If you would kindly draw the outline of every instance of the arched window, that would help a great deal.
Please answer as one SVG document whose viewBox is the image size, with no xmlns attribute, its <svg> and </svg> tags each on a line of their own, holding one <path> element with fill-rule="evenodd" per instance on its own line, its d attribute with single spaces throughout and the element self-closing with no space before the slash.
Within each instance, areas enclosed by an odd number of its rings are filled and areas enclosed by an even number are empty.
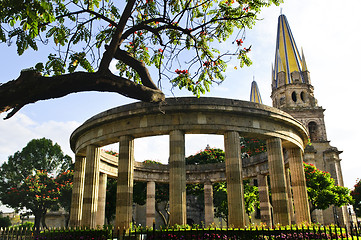
<svg viewBox="0 0 361 240">
<path fill-rule="evenodd" d="M 291 96 L 293 101 L 296 102 L 297 102 L 297 97 L 296 92 L 292 92 L 292 95 Z"/>
<path fill-rule="evenodd" d="M 318 139 L 318 128 L 317 123 L 316 123 L 312 121 L 312 123 L 311 121 L 308 125 L 308 128 L 311 140 L 312 141 L 317 141 Z"/>
<path fill-rule="evenodd" d="M 305 93 L 302 91 L 300 95 L 302 101 L 305 102 Z"/>
</svg>

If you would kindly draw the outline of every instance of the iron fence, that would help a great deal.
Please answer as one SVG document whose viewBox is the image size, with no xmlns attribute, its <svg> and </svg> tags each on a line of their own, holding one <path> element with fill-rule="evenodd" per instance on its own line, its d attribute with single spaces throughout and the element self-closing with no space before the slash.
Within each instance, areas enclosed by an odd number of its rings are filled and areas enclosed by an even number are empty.
<svg viewBox="0 0 361 240">
<path fill-rule="evenodd" d="M 318 226 L 304 227 L 288 227 L 272 228 L 258 227 L 243 229 L 233 229 L 227 228 L 223 229 L 217 228 L 189 228 L 187 229 L 181 228 L 153 229 L 155 228 L 145 229 L 137 228 L 129 232 L 117 230 L 109 227 L 105 227 L 101 229 L 71 228 L 64 229 L 48 229 L 35 232 L 31 229 L 27 228 L 0 228 L 0 240 L 34 240 L 63 239 L 75 240 L 79 239 L 84 240 L 106 240 L 110 239 L 115 240 L 217 240 L 281 240 L 314 239 L 344 239 L 361 240 L 360 228 L 356 226 L 348 228 L 341 228 L 334 226 Z"/>
</svg>

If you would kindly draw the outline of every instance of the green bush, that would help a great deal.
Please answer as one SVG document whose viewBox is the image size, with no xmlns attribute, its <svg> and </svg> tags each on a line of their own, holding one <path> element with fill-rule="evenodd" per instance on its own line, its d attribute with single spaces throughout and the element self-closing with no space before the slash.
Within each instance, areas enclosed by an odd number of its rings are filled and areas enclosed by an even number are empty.
<svg viewBox="0 0 361 240">
<path fill-rule="evenodd" d="M 27 222 L 29 221 L 25 222 L 21 224 L 13 226 L 11 227 L 17 228 L 21 228 L 32 229 L 34 227 L 34 223 L 32 222 Z"/>
<path fill-rule="evenodd" d="M 8 227 L 12 225 L 10 218 L 7 216 L 8 217 L 4 217 L 0 216 L 0 227 L 4 228 Z"/>
<path fill-rule="evenodd" d="M 79 239 L 84 240 L 90 239 L 101 240 L 105 240 L 111 238 L 111 229 L 105 229 L 68 229 L 50 230 L 46 230 L 41 232 L 36 236 L 34 238 L 35 240 L 56 239 L 62 240 L 67 239 L 75 240 Z"/>
</svg>

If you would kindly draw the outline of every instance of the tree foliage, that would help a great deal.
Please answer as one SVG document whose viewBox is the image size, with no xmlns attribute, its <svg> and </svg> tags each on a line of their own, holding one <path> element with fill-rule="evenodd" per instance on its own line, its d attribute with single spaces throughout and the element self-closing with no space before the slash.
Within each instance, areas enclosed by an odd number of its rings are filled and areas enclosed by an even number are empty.
<svg viewBox="0 0 361 240">
<path fill-rule="evenodd" d="M 351 192 L 351 195 L 354 201 L 353 206 L 355 212 L 358 217 L 361 217 L 361 181 L 359 178 L 354 186 L 354 188 Z"/>
<path fill-rule="evenodd" d="M 223 218 L 227 223 L 228 219 L 228 207 L 227 190 L 227 186 L 226 182 L 222 182 L 218 183 L 213 183 L 213 201 L 215 210 L 214 213 L 215 217 L 219 217 Z M 217 163 L 225 161 L 225 152 L 221 149 L 211 148 L 207 148 L 194 155 L 192 155 L 186 158 L 186 164 L 198 164 Z M 258 187 L 250 185 L 250 180 L 243 180 L 244 191 L 244 195 L 245 211 L 249 218 L 250 223 L 251 221 L 251 215 L 259 205 L 259 200 Z M 191 194 L 196 196 L 201 203 L 200 205 L 203 206 L 204 204 L 204 184 L 187 184 L 187 194 Z M 247 144 L 250 143 L 246 140 L 244 145 L 250 148 Z"/>
<path fill-rule="evenodd" d="M 56 210 L 59 196 L 59 191 L 56 190 L 57 186 L 53 178 L 49 177 L 48 173 L 42 170 L 38 170 L 34 175 L 30 175 L 23 181 L 19 187 L 13 187 L 9 189 L 9 191 L 3 193 L 1 199 L 2 202 L 8 206 L 17 209 L 23 209 L 30 210 L 35 217 L 35 226 L 38 230 L 40 226 L 40 220 L 43 220 L 43 226 L 45 221 L 44 217 L 46 213 L 50 208 Z"/>
<path fill-rule="evenodd" d="M 242 158 L 254 156 L 267 151 L 266 144 L 267 143 L 263 140 L 253 138 L 249 138 L 241 137 L 240 140 L 241 148 Z"/>
<path fill-rule="evenodd" d="M 55 179 L 55 183 L 57 184 L 56 189 L 58 192 L 59 190 L 58 202 L 59 206 L 61 206 L 68 214 L 66 220 L 66 224 L 64 225 L 68 226 L 70 215 L 71 204 L 73 185 L 73 178 L 74 174 L 73 165 L 71 165 L 70 169 L 59 174 Z"/>
<path fill-rule="evenodd" d="M 163 80 L 169 81 L 175 87 L 187 89 L 198 96 L 208 90 L 213 83 L 223 81 L 228 59 L 232 57 L 238 58 L 241 66 L 250 65 L 251 61 L 246 54 L 252 49 L 250 44 L 244 45 L 245 37 L 244 30 L 253 26 L 261 9 L 272 4 L 279 4 L 280 0 L 163 0 L 134 0 L 124 1 L 100 0 L 1 0 L 0 5 L 0 42 L 15 43 L 17 47 L 17 54 L 21 55 L 28 49 L 37 50 L 47 44 L 53 46 L 54 51 L 49 53 L 48 60 L 36 62 L 27 71 L 22 71 L 18 79 L 0 86 L 0 112 L 12 110 L 6 117 L 10 117 L 25 105 L 40 100 L 61 97 L 70 93 L 90 90 L 116 92 L 128 97 L 151 102 L 159 102 L 164 100 L 164 95 L 158 87 Z M 117 74 L 111 71 L 112 60 L 116 61 Z M 235 44 L 232 49 L 224 47 L 224 42 Z M 153 82 L 150 72 L 156 77 L 157 85 Z M 36 85 L 37 89 L 30 87 Z"/>
<path fill-rule="evenodd" d="M 108 224 L 112 224 L 110 223 L 114 220 L 116 211 L 116 195 L 117 183 L 116 179 L 110 178 L 107 179 L 106 196 L 105 215 L 105 216 L 107 223 Z M 138 194 L 136 193 L 135 193 L 133 194 Z"/>
<path fill-rule="evenodd" d="M 189 165 L 207 164 L 212 163 L 219 163 L 224 162 L 225 157 L 224 152 L 222 149 L 212 148 L 208 148 L 208 147 L 202 151 L 198 152 L 197 154 L 188 156 L 186 159 L 186 164 Z"/>
<path fill-rule="evenodd" d="M 40 226 L 40 221 L 42 218 L 44 226 L 45 222 L 44 217 L 47 211 L 52 208 L 56 209 L 59 202 L 59 197 L 61 198 L 60 190 L 61 186 L 56 182 L 54 177 L 68 169 L 71 164 L 71 158 L 63 153 L 58 144 L 53 144 L 51 140 L 43 138 L 31 140 L 22 150 L 9 157 L 7 162 L 3 163 L 0 170 L 0 198 L 1 202 L 9 207 L 21 210 L 29 210 L 35 217 L 35 226 L 38 230 Z"/>
<path fill-rule="evenodd" d="M 6 228 L 11 226 L 12 224 L 10 219 L 9 216 L 3 217 L 0 211 L 0 228 Z"/>
<path fill-rule="evenodd" d="M 155 206 L 156 210 L 160 215 L 162 219 L 164 227 L 168 225 L 168 218 L 167 213 L 169 214 L 167 206 L 169 205 L 165 204 L 164 206 L 160 203 L 167 203 L 169 200 L 169 184 L 160 183 L 156 183 L 156 190 L 155 194 L 156 204 Z M 115 218 L 116 202 L 116 195 L 117 183 L 116 179 L 108 179 L 107 183 L 106 198 L 106 206 L 105 213 L 108 224 Z M 134 182 L 133 187 L 133 203 L 140 205 L 146 204 L 147 182 Z M 161 164 L 155 161 L 149 160 L 145 160 L 144 163 L 153 164 Z M 112 152 L 106 152 L 113 155 L 118 155 L 118 153 Z"/>
<path fill-rule="evenodd" d="M 350 194 L 350 190 L 348 188 L 336 185 L 334 180 L 328 172 L 322 171 L 318 169 L 312 164 L 304 163 L 304 166 L 306 182 L 308 197 L 310 205 L 310 212 L 312 213 L 315 209 L 319 209 L 324 210 L 333 205 L 339 207 L 347 205 L 352 203 L 352 198 Z"/>
</svg>

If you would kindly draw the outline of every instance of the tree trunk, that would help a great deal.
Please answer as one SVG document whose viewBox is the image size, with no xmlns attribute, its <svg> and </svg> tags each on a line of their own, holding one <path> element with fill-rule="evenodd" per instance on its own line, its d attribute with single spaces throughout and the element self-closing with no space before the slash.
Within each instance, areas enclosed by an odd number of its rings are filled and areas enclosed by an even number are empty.
<svg viewBox="0 0 361 240">
<path fill-rule="evenodd" d="M 38 212 L 35 212 L 33 213 L 35 218 L 34 223 L 34 232 L 39 233 L 40 231 L 40 227 L 41 219 L 42 215 L 41 212 L 37 213 Z"/>
<path fill-rule="evenodd" d="M 161 216 L 164 226 L 169 226 L 169 213 L 166 209 L 166 211 L 168 214 L 168 219 L 167 221 L 167 217 L 163 214 L 159 208 L 159 206 L 157 202 L 156 201 L 155 208 L 156 210 L 159 215 Z"/>
<path fill-rule="evenodd" d="M 46 212 L 47 211 L 43 212 L 41 218 L 41 222 L 43 229 L 48 229 L 47 225 L 46 224 L 46 220 L 45 222 L 46 218 Z"/>
</svg>

